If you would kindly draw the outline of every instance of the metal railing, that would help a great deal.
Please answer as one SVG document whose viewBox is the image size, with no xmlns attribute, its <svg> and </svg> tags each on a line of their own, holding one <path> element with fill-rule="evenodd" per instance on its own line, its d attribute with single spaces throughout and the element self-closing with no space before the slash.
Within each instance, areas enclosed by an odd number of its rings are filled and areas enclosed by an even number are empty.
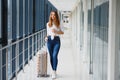
<svg viewBox="0 0 120 80">
<path fill-rule="evenodd" d="M 41 49 L 45 44 L 44 38 L 46 35 L 46 29 L 44 29 L 40 31 L 35 33 L 16 41 L 16 42 L 11 43 L 6 46 L 1 48 L 0 51 L 0 80 L 9 80 L 13 78 L 13 77 L 17 80 L 17 76 L 19 71 L 22 70 L 24 71 L 24 68 L 26 64 L 29 64 L 29 62 L 33 57 L 34 56 L 36 55 L 37 51 Z"/>
</svg>

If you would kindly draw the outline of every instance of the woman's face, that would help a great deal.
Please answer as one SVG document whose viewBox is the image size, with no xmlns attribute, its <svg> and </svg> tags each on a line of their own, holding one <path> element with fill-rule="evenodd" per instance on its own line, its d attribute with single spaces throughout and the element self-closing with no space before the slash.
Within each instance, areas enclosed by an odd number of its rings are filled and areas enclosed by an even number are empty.
<svg viewBox="0 0 120 80">
<path fill-rule="evenodd" d="M 51 19 L 54 20 L 56 19 L 55 12 L 51 12 Z"/>
</svg>

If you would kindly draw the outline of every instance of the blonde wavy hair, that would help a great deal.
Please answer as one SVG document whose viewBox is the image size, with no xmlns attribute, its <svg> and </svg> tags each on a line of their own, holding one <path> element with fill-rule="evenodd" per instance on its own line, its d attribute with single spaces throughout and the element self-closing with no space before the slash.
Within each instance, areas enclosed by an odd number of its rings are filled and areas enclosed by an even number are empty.
<svg viewBox="0 0 120 80">
<path fill-rule="evenodd" d="M 59 17 L 57 11 L 51 11 L 49 18 L 49 22 L 48 23 L 49 27 L 52 27 L 53 23 L 53 21 L 51 17 L 51 13 L 54 12 L 55 13 L 55 17 L 56 19 L 54 23 L 59 29 L 60 25 L 60 22 Z"/>
</svg>

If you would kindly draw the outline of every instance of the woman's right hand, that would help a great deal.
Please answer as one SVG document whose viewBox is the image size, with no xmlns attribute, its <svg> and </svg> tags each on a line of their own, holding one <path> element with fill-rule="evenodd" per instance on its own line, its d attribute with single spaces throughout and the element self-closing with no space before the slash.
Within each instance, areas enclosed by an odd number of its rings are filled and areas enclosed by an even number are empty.
<svg viewBox="0 0 120 80">
<path fill-rule="evenodd" d="M 45 40 L 47 43 L 48 38 L 46 35 Z"/>
</svg>

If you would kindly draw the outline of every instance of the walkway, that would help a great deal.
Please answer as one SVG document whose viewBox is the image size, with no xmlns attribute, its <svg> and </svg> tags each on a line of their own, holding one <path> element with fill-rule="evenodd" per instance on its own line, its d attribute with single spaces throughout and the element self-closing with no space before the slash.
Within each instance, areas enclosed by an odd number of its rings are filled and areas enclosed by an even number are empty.
<svg viewBox="0 0 120 80">
<path fill-rule="evenodd" d="M 88 78 L 86 74 L 88 73 L 84 71 L 88 71 L 86 67 L 85 68 L 86 64 L 85 66 L 86 63 L 82 63 L 82 56 L 81 58 L 79 54 L 77 55 L 75 54 L 78 54 L 73 51 L 71 36 L 70 32 L 71 30 L 70 28 L 66 28 L 65 31 L 65 32 L 64 36 L 61 36 L 61 48 L 60 50 L 58 60 L 59 58 L 58 68 L 57 75 L 58 73 L 58 78 L 54 80 L 88 80 Z M 24 72 L 22 70 L 18 75 L 17 80 L 51 80 L 51 77 L 43 78 L 40 77 L 40 78 L 37 77 L 37 73 L 36 64 L 37 61 L 36 56 L 33 58 L 34 59 L 30 61 L 30 64 L 25 67 Z M 51 68 L 49 60 L 48 62 L 48 74 L 52 73 L 51 72 Z"/>
</svg>

